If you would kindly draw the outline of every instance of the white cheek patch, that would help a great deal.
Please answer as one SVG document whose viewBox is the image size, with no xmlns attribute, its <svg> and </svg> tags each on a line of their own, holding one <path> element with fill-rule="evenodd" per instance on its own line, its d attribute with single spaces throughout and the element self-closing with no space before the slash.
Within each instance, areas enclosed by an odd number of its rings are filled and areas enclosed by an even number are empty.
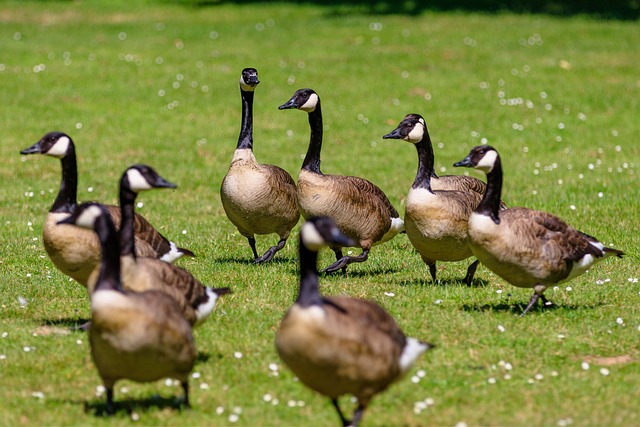
<svg viewBox="0 0 640 427">
<path fill-rule="evenodd" d="M 255 87 L 256 86 L 247 85 L 242 76 L 240 78 L 240 86 L 243 91 L 254 91 Z"/>
<path fill-rule="evenodd" d="M 408 141 L 415 143 L 420 141 L 422 140 L 424 135 L 425 129 L 424 121 L 420 120 L 413 128 L 409 134 L 407 136 Z"/>
<path fill-rule="evenodd" d="M 132 191 L 137 192 L 147 190 L 149 190 L 153 188 L 144 176 L 140 172 L 139 170 L 131 168 L 126 172 L 130 187 Z"/>
<path fill-rule="evenodd" d="M 74 221 L 77 226 L 89 229 L 94 229 L 94 226 L 97 219 L 102 214 L 102 210 L 97 206 L 93 205 L 83 210 L 80 216 Z"/>
<path fill-rule="evenodd" d="M 319 98 L 317 94 L 313 93 L 305 103 L 299 109 L 304 111 L 307 112 L 313 112 L 315 109 L 318 103 Z"/>
<path fill-rule="evenodd" d="M 69 138 L 65 136 L 61 136 L 54 144 L 46 153 L 47 155 L 58 158 L 63 158 L 67 155 L 67 151 L 69 147 L 70 142 L 71 142 Z"/>
<path fill-rule="evenodd" d="M 485 154 L 475 167 L 475 168 L 483 171 L 487 173 L 491 172 L 497 160 L 498 154 L 495 150 L 490 150 Z"/>
<path fill-rule="evenodd" d="M 319 251 L 321 248 L 326 246 L 326 243 L 315 227 L 313 223 L 307 222 L 301 228 L 300 234 L 301 232 L 302 242 L 305 247 L 312 251 Z"/>
</svg>

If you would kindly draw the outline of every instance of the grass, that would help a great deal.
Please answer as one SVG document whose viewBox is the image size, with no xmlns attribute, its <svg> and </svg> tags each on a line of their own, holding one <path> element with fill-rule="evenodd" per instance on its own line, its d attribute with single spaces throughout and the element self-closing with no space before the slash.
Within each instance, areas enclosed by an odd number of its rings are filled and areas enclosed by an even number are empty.
<svg viewBox="0 0 640 427">
<path fill-rule="evenodd" d="M 467 288 L 460 283 L 469 262 L 439 264 L 439 282 L 431 283 L 427 270 L 404 235 L 374 249 L 367 263 L 351 266 L 349 277 L 323 277 L 323 291 L 331 295 L 345 293 L 378 301 L 393 314 L 407 333 L 438 345 L 420 360 L 412 374 L 375 399 L 364 419 L 364 425 L 639 425 L 636 390 L 640 379 L 639 360 L 638 177 L 637 113 L 639 105 L 640 30 L 636 22 L 602 21 L 579 16 L 559 19 L 542 15 L 424 13 L 418 16 L 333 14 L 331 9 L 311 5 L 231 4 L 194 8 L 151 2 L 4 2 L 0 10 L 0 75 L 1 111 L 0 226 L 1 230 L 0 415 L 0 425 L 113 425 L 137 418 L 142 425 L 334 425 L 339 422 L 328 400 L 305 389 L 279 361 L 272 342 L 278 322 L 297 292 L 296 233 L 273 264 L 250 266 L 248 244 L 225 218 L 218 192 L 237 140 L 240 116 L 238 80 L 242 67 L 255 66 L 261 75 L 255 103 L 255 154 L 261 162 L 278 164 L 296 176 L 309 138 L 305 113 L 276 110 L 300 87 L 313 87 L 322 97 L 325 120 L 324 172 L 365 176 L 385 190 L 399 211 L 415 173 L 415 151 L 405 143 L 381 140 L 409 111 L 425 115 L 436 147 L 436 164 L 441 173 L 464 173 L 449 166 L 464 157 L 471 147 L 486 141 L 500 150 L 505 170 L 504 198 L 511 206 L 522 205 L 556 213 L 571 224 L 628 253 L 625 259 L 605 261 L 575 280 L 546 293 L 557 307 L 518 317 L 531 291 L 514 288 L 480 266 L 475 287 Z M 45 254 L 41 241 L 42 223 L 59 185 L 60 168 L 58 160 L 17 154 L 50 130 L 64 130 L 75 139 L 79 162 L 79 199 L 116 203 L 117 178 L 131 162 L 146 162 L 179 186 L 178 190 L 143 194 L 141 212 L 169 237 L 199 254 L 197 259 L 179 261 L 208 285 L 234 287 L 209 321 L 195 332 L 200 355 L 191 384 L 193 411 L 178 412 L 173 398 L 181 393 L 175 385 L 120 382 L 115 393 L 119 411 L 113 419 L 103 417 L 103 397 L 95 395 L 100 380 L 91 362 L 85 333 L 70 329 L 89 317 L 87 291 L 58 272 Z M 275 242 L 275 236 L 257 238 L 261 251 Z M 331 251 L 321 254 L 321 266 L 331 262 Z M 422 369 L 427 374 L 414 383 L 410 378 Z M 433 405 L 415 404 L 431 397 Z"/>
</svg>

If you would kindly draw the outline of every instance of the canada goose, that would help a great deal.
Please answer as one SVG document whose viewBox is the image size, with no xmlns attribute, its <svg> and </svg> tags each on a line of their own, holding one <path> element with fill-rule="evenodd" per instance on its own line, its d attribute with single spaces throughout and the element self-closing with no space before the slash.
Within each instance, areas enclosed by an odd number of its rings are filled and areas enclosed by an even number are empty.
<svg viewBox="0 0 640 427">
<path fill-rule="evenodd" d="M 323 134 L 322 116 L 320 99 L 316 92 L 311 89 L 299 89 L 289 101 L 279 107 L 279 109 L 297 109 L 307 112 L 311 130 L 309 146 L 298 179 L 297 192 L 299 208 L 305 220 L 315 216 L 326 216 L 332 218 L 342 232 L 354 240 L 354 245 L 363 249 L 359 256 L 343 256 L 341 247 L 333 247 L 337 260 L 322 272 L 332 272 L 342 269 L 344 273 L 349 263 L 366 261 L 370 250 L 373 245 L 385 242 L 404 230 L 404 223 L 382 190 L 366 179 L 352 176 L 332 175 L 324 175 L 320 169 L 320 157 Z"/>
<path fill-rule="evenodd" d="M 299 217 L 297 203 L 295 182 L 287 172 L 278 166 L 258 163 L 253 152 L 253 106 L 254 90 L 259 83 L 257 70 L 253 68 L 245 68 L 242 72 L 240 80 L 240 90 L 242 101 L 242 123 L 237 145 L 230 167 L 221 184 L 220 195 L 226 215 L 242 235 L 247 238 L 254 255 L 254 263 L 261 263 L 271 260 L 277 251 L 284 247 L 292 229 L 297 224 Z M 254 234 L 263 235 L 277 233 L 280 239 L 277 245 L 270 247 L 262 256 L 258 256 Z"/>
<path fill-rule="evenodd" d="M 128 379 L 139 382 L 149 382 L 168 377 L 175 378 L 181 382 L 184 393 L 185 405 L 189 408 L 189 391 L 188 378 L 196 358 L 196 349 L 190 325 L 184 318 L 176 302 L 166 294 L 157 291 L 127 292 L 122 289 L 120 277 L 120 264 L 118 236 L 110 213 L 104 206 L 94 203 L 86 203 L 77 207 L 71 216 L 67 216 L 61 223 L 74 225 L 95 231 L 99 237 L 102 255 L 95 291 L 90 295 L 92 320 L 89 335 L 92 357 L 106 390 L 106 409 L 109 414 L 114 414 L 113 389 L 115 382 L 121 379 Z"/>
<path fill-rule="evenodd" d="M 548 287 L 574 278 L 585 272 L 594 264 L 610 256 L 622 257 L 625 252 L 606 247 L 596 239 L 571 227 L 559 218 L 551 214 L 521 207 L 500 210 L 499 206 L 503 177 L 500 157 L 495 148 L 486 145 L 474 147 L 466 158 L 453 165 L 471 167 L 487 173 L 487 187 L 481 202 L 470 216 L 468 230 L 471 248 L 475 256 L 492 271 L 514 286 L 534 289 L 534 293 L 522 315 L 526 314 L 541 299 L 545 305 L 551 305 L 543 294 Z"/>
<path fill-rule="evenodd" d="M 62 168 L 62 178 L 58 195 L 48 214 L 43 230 L 43 241 L 45 249 L 56 267 L 66 274 L 85 286 L 92 271 L 98 266 L 100 259 L 100 246 L 94 232 L 82 229 L 72 229 L 65 225 L 57 225 L 58 221 L 66 217 L 75 210 L 77 203 L 77 169 L 75 147 L 73 141 L 67 134 L 60 132 L 50 132 L 45 135 L 34 145 L 21 151 L 21 154 L 43 154 L 61 159 Z M 163 236 L 141 215 L 135 217 L 135 226 L 138 255 L 156 257 L 171 263 L 182 255 L 193 256 L 191 251 L 178 247 Z M 106 206 L 118 229 L 120 224 L 120 209 L 115 206 Z"/>
<path fill-rule="evenodd" d="M 419 355 L 430 348 L 430 344 L 406 337 L 391 315 L 374 302 L 345 296 L 333 297 L 322 297 L 319 293 L 319 283 L 316 263 L 319 249 L 323 247 L 351 246 L 354 242 L 341 232 L 332 220 L 326 218 L 311 218 L 301 227 L 299 248 L 300 254 L 300 288 L 295 304 L 287 311 L 276 334 L 276 348 L 282 360 L 306 386 L 330 398 L 344 426 L 357 425 L 374 395 L 384 390 L 409 370 Z M 346 393 L 357 397 L 358 405 L 352 421 L 346 420 L 338 404 L 338 398 Z"/>
<path fill-rule="evenodd" d="M 405 203 L 405 225 L 407 236 L 429 268 L 432 279 L 436 281 L 436 261 L 460 261 L 473 256 L 467 237 L 467 221 L 474 208 L 480 203 L 482 195 L 474 190 L 453 189 L 447 188 L 446 182 L 441 183 L 444 189 L 434 189 L 435 183 L 441 180 L 434 176 L 434 156 L 432 144 L 424 118 L 418 114 L 408 114 L 393 131 L 383 136 L 384 139 L 400 139 L 415 144 L 418 156 L 418 170 Z M 471 285 L 479 261 L 475 260 L 468 268 L 464 283 Z M 458 182 L 459 188 L 464 188 L 463 182 Z"/>
<path fill-rule="evenodd" d="M 191 325 L 198 326 L 210 315 L 214 308 L 218 297 L 231 292 L 229 288 L 208 288 L 201 283 L 189 272 L 183 268 L 153 258 L 137 256 L 133 237 L 134 219 L 134 206 L 138 192 L 156 188 L 175 188 L 175 185 L 165 180 L 152 168 L 146 165 L 138 164 L 130 167 L 124 172 L 120 181 L 120 200 L 122 223 L 120 231 L 120 252 L 122 268 L 122 282 L 125 289 L 138 292 L 152 289 L 161 291 L 171 296 L 178 302 L 185 317 Z M 88 287 L 91 289 L 91 279 Z"/>
</svg>

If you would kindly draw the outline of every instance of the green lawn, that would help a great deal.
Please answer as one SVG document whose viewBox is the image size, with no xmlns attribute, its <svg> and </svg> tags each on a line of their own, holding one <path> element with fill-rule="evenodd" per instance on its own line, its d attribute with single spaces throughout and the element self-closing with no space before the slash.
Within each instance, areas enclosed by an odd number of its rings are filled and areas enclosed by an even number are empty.
<svg viewBox="0 0 640 427">
<path fill-rule="evenodd" d="M 518 317 L 532 291 L 514 288 L 481 266 L 473 288 L 460 284 L 469 261 L 438 265 L 439 283 L 432 283 L 428 271 L 404 234 L 372 250 L 368 262 L 349 266 L 349 277 L 333 276 L 322 278 L 322 292 L 372 298 L 394 315 L 407 334 L 437 344 L 406 378 L 372 401 L 363 425 L 640 425 L 637 391 L 640 381 L 639 186 L 640 28 L 637 22 L 604 21 L 583 17 L 425 12 L 419 16 L 337 13 L 330 7 L 289 4 L 227 4 L 198 8 L 158 2 L 7 1 L 0 3 L 0 155 L 5 159 L 0 170 L 0 303 L 0 425 L 123 425 L 133 419 L 144 425 L 339 425 L 330 401 L 304 388 L 278 359 L 273 342 L 277 324 L 297 292 L 297 228 L 286 247 L 269 266 L 250 265 L 250 247 L 223 214 L 218 190 L 234 151 L 240 124 L 239 74 L 243 67 L 257 67 L 261 82 L 255 93 L 254 152 L 261 162 L 278 164 L 296 177 L 309 139 L 306 113 L 277 110 L 299 87 L 313 87 L 322 98 L 325 126 L 323 172 L 364 176 L 383 188 L 400 212 L 416 171 L 416 151 L 405 142 L 381 139 L 409 112 L 422 113 L 431 129 L 438 173 L 464 173 L 450 166 L 465 156 L 472 146 L 487 142 L 499 149 L 505 171 L 504 200 L 511 206 L 521 205 L 553 212 L 577 228 L 627 252 L 626 258 L 606 260 L 581 277 L 545 293 L 557 306 Z M 223 299 L 211 319 L 195 332 L 200 357 L 191 382 L 193 410 L 180 412 L 173 406 L 181 388 L 165 381 L 144 385 L 123 381 L 115 388 L 119 411 L 113 419 L 102 417 L 105 397 L 96 395 L 100 380 L 90 358 L 86 333 L 70 329 L 89 317 L 87 291 L 57 271 L 42 248 L 42 223 L 59 187 L 60 165 L 56 159 L 18 154 L 50 130 L 66 131 L 74 139 L 79 160 L 79 199 L 116 203 L 117 180 L 126 167 L 135 162 L 147 163 L 180 188 L 142 194 L 140 212 L 172 239 L 198 253 L 198 258 L 179 261 L 207 285 L 232 287 L 236 293 Z M 277 241 L 276 235 L 257 238 L 261 252 Z M 334 254 L 321 253 L 321 265 L 328 265 Z"/>
</svg>

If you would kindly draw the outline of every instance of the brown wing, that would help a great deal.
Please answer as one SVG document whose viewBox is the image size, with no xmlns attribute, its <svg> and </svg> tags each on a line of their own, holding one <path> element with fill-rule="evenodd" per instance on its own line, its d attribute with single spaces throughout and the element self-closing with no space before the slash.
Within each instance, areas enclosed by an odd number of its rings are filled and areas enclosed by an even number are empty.
<svg viewBox="0 0 640 427">
<path fill-rule="evenodd" d="M 154 228 L 142 215 L 135 213 L 134 222 L 134 232 L 135 239 L 136 255 L 142 257 L 160 258 L 164 255 L 171 251 L 171 246 L 170 241 Z M 119 230 L 121 222 L 121 211 L 118 206 L 108 205 L 106 207 L 114 221 L 115 227 Z M 195 256 L 192 252 L 183 248 L 177 248 L 187 256 Z"/>
</svg>

